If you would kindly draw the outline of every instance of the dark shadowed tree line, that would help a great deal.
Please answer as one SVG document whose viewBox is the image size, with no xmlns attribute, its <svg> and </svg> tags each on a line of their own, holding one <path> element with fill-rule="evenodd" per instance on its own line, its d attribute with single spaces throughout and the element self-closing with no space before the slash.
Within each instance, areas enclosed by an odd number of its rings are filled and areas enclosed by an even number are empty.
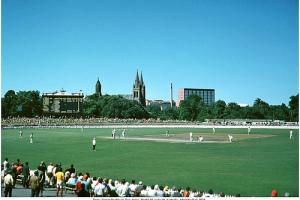
<svg viewBox="0 0 300 200">
<path fill-rule="evenodd" d="M 134 118 L 138 119 L 147 118 L 159 118 L 163 120 L 167 119 L 197 121 L 203 122 L 206 119 L 263 119 L 284 120 L 288 122 L 299 121 L 299 94 L 290 97 L 289 105 L 288 106 L 283 103 L 280 105 L 270 105 L 259 98 L 254 101 L 253 106 L 241 107 L 236 103 L 233 102 L 227 103 L 221 99 L 207 106 L 200 97 L 196 95 L 191 95 L 185 100 L 181 101 L 179 107 L 169 107 L 162 110 L 159 105 L 149 105 L 144 108 L 139 102 L 126 99 L 119 95 L 109 95 L 99 96 L 95 94 L 88 97 L 83 103 L 83 111 L 85 116 L 94 117 L 121 118 L 119 119 Z M 9 90 L 1 100 L 1 118 L 14 117 L 29 117 L 42 116 L 43 101 L 39 91 L 20 91 L 16 93 L 12 90 Z"/>
</svg>

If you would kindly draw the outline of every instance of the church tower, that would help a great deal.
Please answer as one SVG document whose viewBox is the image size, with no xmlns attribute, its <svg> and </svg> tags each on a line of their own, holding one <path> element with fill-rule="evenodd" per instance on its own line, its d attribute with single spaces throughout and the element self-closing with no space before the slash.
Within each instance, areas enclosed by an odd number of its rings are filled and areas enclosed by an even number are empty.
<svg viewBox="0 0 300 200">
<path fill-rule="evenodd" d="M 96 82 L 95 89 L 95 94 L 100 95 L 98 96 L 102 96 L 101 89 L 101 85 L 99 80 L 99 76 L 98 78 L 98 81 Z"/>
<path fill-rule="evenodd" d="M 141 74 L 140 79 L 138 73 L 138 71 L 137 70 L 135 81 L 133 85 L 133 100 L 139 101 L 145 108 L 146 104 L 146 97 L 145 86 L 142 75 L 142 71 Z"/>
</svg>

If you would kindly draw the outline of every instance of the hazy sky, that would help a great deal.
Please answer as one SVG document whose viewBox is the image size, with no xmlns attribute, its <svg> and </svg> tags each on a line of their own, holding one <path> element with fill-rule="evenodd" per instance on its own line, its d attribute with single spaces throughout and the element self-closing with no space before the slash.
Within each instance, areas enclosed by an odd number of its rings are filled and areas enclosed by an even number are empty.
<svg viewBox="0 0 300 200">
<path fill-rule="evenodd" d="M 94 93 L 98 76 L 102 86 L 102 94 L 131 94 L 137 70 L 142 71 L 146 89 L 146 98 L 152 100 L 170 100 L 170 84 L 173 83 L 173 98 L 177 101 L 177 89 L 192 88 L 215 89 L 216 100 L 222 99 L 227 103 L 233 102 L 253 105 L 256 98 L 260 98 L 271 105 L 288 104 L 290 96 L 299 94 L 299 10 L 298 0 L 169 0 L 2 0 L 1 73 L 1 97 L 9 90 L 20 91 L 38 90 L 47 93 L 64 89 L 71 93 L 83 91 L 86 96 Z"/>
</svg>

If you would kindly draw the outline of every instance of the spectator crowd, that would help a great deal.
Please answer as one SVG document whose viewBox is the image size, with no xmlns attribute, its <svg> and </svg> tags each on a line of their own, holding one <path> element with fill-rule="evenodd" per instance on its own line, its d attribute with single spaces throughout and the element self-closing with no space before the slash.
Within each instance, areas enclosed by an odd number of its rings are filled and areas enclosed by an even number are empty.
<svg viewBox="0 0 300 200">
<path fill-rule="evenodd" d="M 70 165 L 70 168 L 63 170 L 60 163 L 55 165 L 51 161 L 48 166 L 42 161 L 39 166 L 33 168 L 33 170 L 30 170 L 28 161 L 25 165 L 21 164 L 19 159 L 15 162 L 9 164 L 7 157 L 2 165 L 2 178 L 4 186 L 4 192 L 5 196 L 13 196 L 12 192 L 18 179 L 22 178 L 21 182 L 24 188 L 31 188 L 31 197 L 43 197 L 43 192 L 45 187 L 51 187 L 56 188 L 56 197 L 62 197 L 65 190 L 68 189 L 72 190 L 78 197 L 225 197 L 225 193 L 216 194 L 215 195 L 211 189 L 206 192 L 203 190 L 198 191 L 195 189 L 191 190 L 190 187 L 182 188 L 174 186 L 173 187 L 158 185 L 158 184 L 147 186 L 141 180 L 137 183 L 133 179 L 130 183 L 123 179 L 119 181 L 101 177 L 93 177 L 87 172 L 83 174 L 76 171 L 73 164 Z"/>
</svg>

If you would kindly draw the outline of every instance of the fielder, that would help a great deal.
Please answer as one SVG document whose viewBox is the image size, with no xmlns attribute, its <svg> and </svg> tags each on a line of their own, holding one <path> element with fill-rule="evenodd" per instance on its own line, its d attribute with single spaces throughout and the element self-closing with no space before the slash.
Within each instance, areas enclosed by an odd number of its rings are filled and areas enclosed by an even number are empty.
<svg viewBox="0 0 300 200">
<path fill-rule="evenodd" d="M 190 136 L 190 141 L 193 141 L 193 133 L 191 131 Z"/>
<path fill-rule="evenodd" d="M 126 130 L 124 129 L 122 133 L 122 136 L 124 139 L 125 135 Z"/>
<path fill-rule="evenodd" d="M 169 130 L 167 130 L 166 133 L 166 137 L 170 137 L 169 134 Z"/>
<path fill-rule="evenodd" d="M 30 136 L 30 143 L 33 143 L 33 132 Z"/>
<path fill-rule="evenodd" d="M 199 138 L 199 142 L 202 142 L 203 141 L 203 137 L 201 135 Z"/>
<path fill-rule="evenodd" d="M 248 128 L 248 135 L 250 135 L 251 129 L 250 125 Z"/>
<path fill-rule="evenodd" d="M 233 137 L 230 135 L 228 135 L 229 137 L 230 142 L 232 142 Z"/>
<path fill-rule="evenodd" d="M 293 135 L 293 131 L 291 129 L 290 131 L 290 139 L 294 139 Z"/>
</svg>

